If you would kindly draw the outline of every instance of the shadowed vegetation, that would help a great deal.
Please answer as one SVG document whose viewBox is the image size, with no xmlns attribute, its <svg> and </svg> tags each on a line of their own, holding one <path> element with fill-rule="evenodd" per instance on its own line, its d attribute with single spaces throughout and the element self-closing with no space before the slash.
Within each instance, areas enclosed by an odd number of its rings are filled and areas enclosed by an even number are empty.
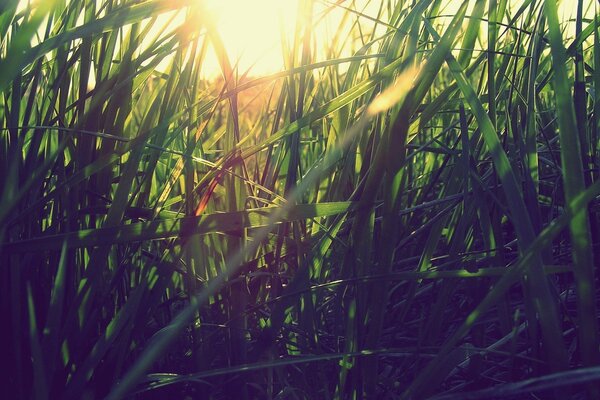
<svg viewBox="0 0 600 400">
<path fill-rule="evenodd" d="M 577 0 L 564 7 L 552 0 L 415 0 L 353 1 L 299 0 L 296 26 L 280 39 L 285 70 L 257 77 L 229 58 L 218 27 L 201 0 L 5 0 L 0 7 L 0 309 L 5 318 L 0 344 L 3 388 L 19 399 L 187 399 L 342 399 L 599 398 L 600 384 L 596 268 L 600 263 L 600 197 L 599 166 L 600 18 L 595 1 Z M 213 51 L 218 57 L 221 77 L 207 80 L 207 58 Z M 338 24 L 326 39 L 318 26 L 335 14 Z"/>
</svg>

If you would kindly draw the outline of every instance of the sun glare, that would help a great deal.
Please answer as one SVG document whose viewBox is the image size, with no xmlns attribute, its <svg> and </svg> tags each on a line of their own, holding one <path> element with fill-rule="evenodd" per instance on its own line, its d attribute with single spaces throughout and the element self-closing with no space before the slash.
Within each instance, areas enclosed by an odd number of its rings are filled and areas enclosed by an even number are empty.
<svg viewBox="0 0 600 400">
<path fill-rule="evenodd" d="M 262 76 L 284 70 L 284 58 L 282 48 L 282 38 L 291 41 L 295 33 L 300 0 L 197 0 L 203 1 L 217 27 L 232 66 L 236 67 L 240 75 L 247 72 L 251 76 Z M 313 29 L 317 45 L 316 54 L 318 58 L 326 57 L 325 48 L 331 30 L 341 29 L 342 17 L 347 1 L 331 1 L 313 2 L 313 22 L 320 21 Z M 381 2 L 369 0 L 354 0 L 351 7 L 361 12 L 353 17 L 355 18 L 360 14 L 376 17 Z M 222 73 L 214 51 L 209 51 L 204 66 L 204 73 L 212 79 Z M 445 10 L 448 22 L 463 0 L 448 0 L 445 4 Z M 560 13 L 566 22 L 573 11 L 573 7 L 568 7 L 570 2 L 561 2 Z M 327 18 L 321 20 L 318 16 L 326 8 L 333 8 L 333 12 L 326 12 Z M 349 56 L 347 47 L 340 55 Z"/>
<path fill-rule="evenodd" d="M 289 38 L 293 37 L 296 23 L 298 4 L 297 0 L 206 0 L 206 6 L 214 20 L 232 65 L 237 66 L 240 74 L 244 73 L 249 70 L 249 75 L 263 75 L 283 70 L 283 59 L 281 47 L 282 36 Z M 212 51 L 207 62 L 213 66 L 207 65 L 208 74 L 219 74 L 218 61 Z"/>
</svg>

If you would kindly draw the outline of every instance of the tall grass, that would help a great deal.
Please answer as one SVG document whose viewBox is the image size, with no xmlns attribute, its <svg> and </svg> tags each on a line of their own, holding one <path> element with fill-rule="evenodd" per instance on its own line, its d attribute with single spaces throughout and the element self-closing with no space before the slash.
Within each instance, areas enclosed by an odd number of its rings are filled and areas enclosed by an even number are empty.
<svg viewBox="0 0 600 400">
<path fill-rule="evenodd" d="M 488 398 L 492 395 L 597 395 L 599 353 L 596 268 L 600 260 L 598 157 L 600 20 L 593 1 L 577 1 L 573 20 L 565 20 L 552 0 L 466 0 L 450 11 L 442 0 L 362 2 L 301 0 L 294 35 L 281 35 L 285 71 L 260 77 L 237 68 L 201 0 L 55 0 L 32 2 L 5 1 L 0 7 L 0 209 L 1 311 L 5 321 L 1 339 L 2 386 L 15 398 L 263 398 L 267 399 L 452 398 Z M 205 71 L 209 52 L 217 54 L 222 78 L 207 81 Z M 325 41 L 319 24 L 335 13 L 341 22 Z"/>
</svg>

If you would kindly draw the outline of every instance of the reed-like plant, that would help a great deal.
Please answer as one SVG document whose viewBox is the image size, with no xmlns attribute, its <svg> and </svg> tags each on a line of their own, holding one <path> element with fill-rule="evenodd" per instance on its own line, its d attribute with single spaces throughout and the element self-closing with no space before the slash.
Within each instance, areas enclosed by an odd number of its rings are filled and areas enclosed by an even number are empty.
<svg viewBox="0 0 600 400">
<path fill-rule="evenodd" d="M 573 20 L 555 0 L 474 0 L 454 3 L 440 0 L 335 1 L 299 0 L 298 20 L 291 35 L 281 35 L 285 70 L 261 77 L 237 68 L 202 0 L 8 0 L 0 4 L 0 308 L 6 318 L 0 341 L 3 390 L 18 399 L 138 398 L 267 399 L 480 398 L 533 395 L 597 396 L 599 350 L 596 269 L 600 262 L 599 167 L 600 18 L 592 1 L 574 1 Z M 209 51 L 217 54 L 221 78 L 206 79 Z M 325 39 L 319 26 L 336 14 L 337 28 Z"/>
</svg>

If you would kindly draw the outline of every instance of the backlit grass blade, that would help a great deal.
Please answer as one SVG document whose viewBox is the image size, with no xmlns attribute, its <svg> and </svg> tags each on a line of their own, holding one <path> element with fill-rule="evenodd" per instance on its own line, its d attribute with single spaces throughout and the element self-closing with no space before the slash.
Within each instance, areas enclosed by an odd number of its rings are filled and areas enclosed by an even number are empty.
<svg viewBox="0 0 600 400">
<path fill-rule="evenodd" d="M 447 62 L 458 84 L 478 123 L 503 187 L 520 243 L 525 248 L 529 246 L 535 237 L 531 222 L 523 200 L 523 196 L 512 167 L 490 120 L 476 94 L 467 80 L 461 67 L 453 57 L 449 55 Z M 539 305 L 536 310 L 539 314 L 546 351 L 550 362 L 556 370 L 565 368 L 567 363 L 567 356 L 561 332 L 556 309 L 551 306 L 553 302 L 547 279 L 543 276 L 541 261 L 539 259 L 531 265 L 529 284 L 532 286 L 532 291 L 536 297 Z"/>
<path fill-rule="evenodd" d="M 150 0 L 139 4 L 123 6 L 107 16 L 78 27 L 73 30 L 56 35 L 31 48 L 28 47 L 33 31 L 28 34 L 24 31 L 22 40 L 13 45 L 6 56 L 0 59 L 0 68 L 5 72 L 0 79 L 0 93 L 4 90 L 9 83 L 21 70 L 25 66 L 64 43 L 83 38 L 90 35 L 103 33 L 143 19 L 154 13 L 159 13 L 184 7 L 190 4 L 189 0 L 166 1 L 162 0 Z M 41 21 L 53 2 L 42 1 L 43 7 L 38 8 L 37 20 Z"/>
<path fill-rule="evenodd" d="M 585 132 L 586 128 L 584 118 L 578 121 L 585 126 L 577 126 L 574 103 L 569 86 L 569 79 L 566 67 L 567 59 L 558 18 L 557 4 L 549 0 L 545 2 L 545 14 L 548 21 L 550 43 L 552 52 L 552 63 L 554 71 L 554 83 L 558 125 L 561 148 L 561 160 L 565 198 L 568 203 L 585 190 L 585 184 L 583 172 L 582 151 L 579 132 Z M 573 250 L 573 258 L 575 275 L 577 284 L 577 295 L 580 349 L 583 362 L 586 366 L 596 365 L 599 360 L 599 350 L 597 314 L 593 292 L 595 293 L 594 263 L 591 245 L 588 212 L 586 207 L 582 207 L 573 217 L 569 225 Z M 586 107 L 579 102 L 575 98 L 575 103 L 580 107 Z"/>
</svg>

